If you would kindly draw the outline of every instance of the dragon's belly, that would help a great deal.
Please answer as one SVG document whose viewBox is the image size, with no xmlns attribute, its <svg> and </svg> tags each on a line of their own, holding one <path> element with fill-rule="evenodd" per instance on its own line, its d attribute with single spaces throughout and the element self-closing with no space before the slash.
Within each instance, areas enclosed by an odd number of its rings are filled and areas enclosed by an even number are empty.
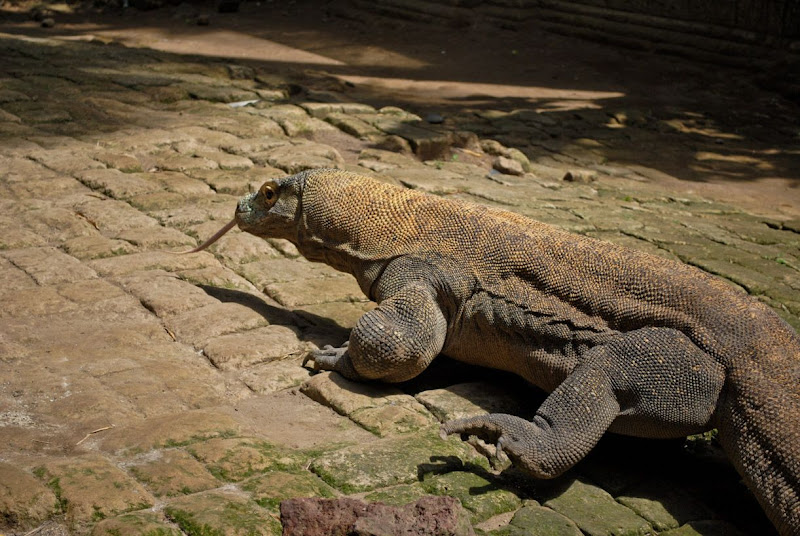
<svg viewBox="0 0 800 536">
<path fill-rule="evenodd" d="M 615 333 L 611 330 L 586 329 L 547 313 L 535 312 L 485 294 L 471 299 L 463 305 L 460 312 L 448 327 L 447 341 L 442 353 L 463 362 L 512 372 L 547 391 L 552 391 L 581 362 L 583 354 L 597 344 L 601 344 Z"/>
</svg>

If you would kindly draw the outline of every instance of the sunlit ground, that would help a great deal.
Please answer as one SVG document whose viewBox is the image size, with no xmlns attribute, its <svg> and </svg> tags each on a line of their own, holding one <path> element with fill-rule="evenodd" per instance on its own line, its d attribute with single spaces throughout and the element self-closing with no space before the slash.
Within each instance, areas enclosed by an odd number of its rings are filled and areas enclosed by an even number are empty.
<svg viewBox="0 0 800 536">
<path fill-rule="evenodd" d="M 190 58 L 229 59 L 248 63 L 268 72 L 313 73 L 349 84 L 346 97 L 356 101 L 392 104 L 414 111 L 437 110 L 451 116 L 479 110 L 504 110 L 525 109 L 543 113 L 553 121 L 553 138 L 562 150 L 581 145 L 581 139 L 603 134 L 594 149 L 605 152 L 608 163 L 649 168 L 660 181 L 677 180 L 670 186 L 725 200 L 777 207 L 800 218 L 800 135 L 797 105 L 754 88 L 743 72 L 726 73 L 724 69 L 673 58 L 643 54 L 541 32 L 505 32 L 489 26 L 463 30 L 360 23 L 307 12 L 294 16 L 251 3 L 242 4 L 242 12 L 230 16 L 212 15 L 209 27 L 192 24 L 175 10 L 68 16 L 73 7 L 66 4 L 49 4 L 57 19 L 56 27 L 45 30 L 38 23 L 20 16 L 0 22 L 0 32 L 73 39 L 111 41 L 134 47 L 145 47 Z M 561 124 L 574 124 L 576 112 L 596 113 L 582 116 L 588 132 L 561 129 Z M 24 3 L 16 7 L 6 3 L 0 10 L 12 14 L 26 10 Z"/>
</svg>

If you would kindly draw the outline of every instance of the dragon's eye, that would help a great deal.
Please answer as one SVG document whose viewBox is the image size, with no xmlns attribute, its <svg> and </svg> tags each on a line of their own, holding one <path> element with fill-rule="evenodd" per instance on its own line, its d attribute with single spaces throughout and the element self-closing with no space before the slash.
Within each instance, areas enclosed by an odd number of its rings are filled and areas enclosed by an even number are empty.
<svg viewBox="0 0 800 536">
<path fill-rule="evenodd" d="M 263 184 L 259 190 L 259 193 L 263 199 L 265 203 L 269 206 L 273 205 L 277 199 L 277 194 L 276 183 L 270 181 Z"/>
</svg>

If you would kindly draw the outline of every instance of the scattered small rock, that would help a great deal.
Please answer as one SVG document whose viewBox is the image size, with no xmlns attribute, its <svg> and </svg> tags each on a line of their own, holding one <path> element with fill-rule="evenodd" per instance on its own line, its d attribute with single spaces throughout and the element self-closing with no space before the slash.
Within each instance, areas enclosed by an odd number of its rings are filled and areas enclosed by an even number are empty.
<svg viewBox="0 0 800 536">
<path fill-rule="evenodd" d="M 51 28 L 55 26 L 55 20 L 51 17 L 45 17 L 41 22 L 41 27 L 46 28 Z"/>
<path fill-rule="evenodd" d="M 479 138 L 474 132 L 462 130 L 460 131 L 454 131 L 450 133 L 451 142 L 454 147 L 464 148 L 474 152 L 475 153 L 480 154 L 482 151 Z"/>
<path fill-rule="evenodd" d="M 562 179 L 565 181 L 579 183 L 585 183 L 583 184 L 594 182 L 597 178 L 597 172 L 590 170 L 568 170 Z"/>
<path fill-rule="evenodd" d="M 488 139 L 486 140 L 481 140 L 480 143 L 481 149 L 485 152 L 491 155 L 498 156 L 503 156 L 507 153 L 507 148 L 497 141 Z"/>
<path fill-rule="evenodd" d="M 378 111 L 380 114 L 393 115 L 405 115 L 406 111 L 398 107 L 392 106 L 386 106 L 379 109 Z"/>
<path fill-rule="evenodd" d="M 31 19 L 37 22 L 42 22 L 48 18 L 52 18 L 53 12 L 47 8 L 39 7 L 35 7 L 30 11 L 30 15 Z"/>
<path fill-rule="evenodd" d="M 383 137 L 374 144 L 376 148 L 399 153 L 411 154 L 413 152 L 410 143 L 405 139 L 396 135 L 388 135 Z"/>
<path fill-rule="evenodd" d="M 328 536 L 334 534 L 349 534 L 361 536 L 396 536 L 412 534 L 418 536 L 475 536 L 468 515 L 456 498 L 441 496 L 424 496 L 416 502 L 399 507 L 390 506 L 379 502 L 371 503 L 346 497 L 336 499 L 308 498 L 289 499 L 281 503 L 280 508 L 283 536 Z"/>
<path fill-rule="evenodd" d="M 440 124 L 444 122 L 444 117 L 441 115 L 437 113 L 430 113 L 425 116 L 425 121 L 429 123 L 430 124 Z"/>
<path fill-rule="evenodd" d="M 497 156 L 493 162 L 493 168 L 502 173 L 509 175 L 524 175 L 524 170 L 522 164 L 515 160 L 502 156 Z"/>
<path fill-rule="evenodd" d="M 255 70 L 251 67 L 243 65 L 235 64 L 229 64 L 225 66 L 227 67 L 228 74 L 231 79 L 243 80 L 250 80 L 254 79 L 256 75 Z"/>
</svg>

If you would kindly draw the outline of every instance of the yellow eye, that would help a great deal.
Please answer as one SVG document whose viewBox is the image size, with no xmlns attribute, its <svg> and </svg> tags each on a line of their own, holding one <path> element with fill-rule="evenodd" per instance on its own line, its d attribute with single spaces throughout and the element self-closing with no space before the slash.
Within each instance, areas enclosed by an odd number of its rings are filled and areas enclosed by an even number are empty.
<svg viewBox="0 0 800 536">
<path fill-rule="evenodd" d="M 277 199 L 277 193 L 276 186 L 274 182 L 270 181 L 263 184 L 259 190 L 259 193 L 263 199 L 265 203 L 270 206 L 274 204 Z"/>
</svg>

